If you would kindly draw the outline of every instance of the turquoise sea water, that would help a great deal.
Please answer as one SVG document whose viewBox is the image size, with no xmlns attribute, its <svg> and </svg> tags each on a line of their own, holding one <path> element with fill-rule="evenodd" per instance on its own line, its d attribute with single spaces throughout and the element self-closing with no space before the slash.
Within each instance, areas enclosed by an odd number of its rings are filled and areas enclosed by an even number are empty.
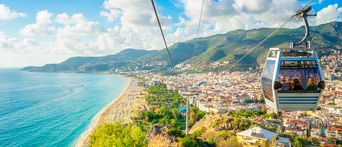
<svg viewBox="0 0 342 147">
<path fill-rule="evenodd" d="M 53 73 L 42 73 L 28 72 L 11 69 L 0 69 L 0 146 L 72 146 L 77 139 L 88 126 L 94 116 L 117 96 L 118 96 L 127 84 L 127 79 L 121 76 L 94 74 Z"/>
</svg>

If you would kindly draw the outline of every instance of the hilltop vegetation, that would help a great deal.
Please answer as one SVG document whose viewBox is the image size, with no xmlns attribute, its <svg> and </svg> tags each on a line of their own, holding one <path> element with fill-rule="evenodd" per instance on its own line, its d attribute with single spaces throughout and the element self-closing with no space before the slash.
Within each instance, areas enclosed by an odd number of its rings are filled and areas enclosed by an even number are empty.
<svg viewBox="0 0 342 147">
<path fill-rule="evenodd" d="M 236 30 L 225 33 L 202 38 L 189 40 L 184 42 L 179 42 L 170 46 L 171 55 L 176 65 L 177 64 L 184 63 L 198 66 L 207 65 L 216 61 L 228 61 L 233 62 L 241 57 L 270 33 L 274 29 L 270 28 L 258 28 L 260 29 L 244 30 Z M 150 51 L 129 49 L 118 53 L 119 54 L 102 57 L 73 57 L 59 64 L 51 64 L 40 67 L 28 67 L 23 69 L 30 71 L 57 72 L 87 72 L 110 71 L 118 69 L 122 70 L 151 69 L 165 70 L 169 65 L 169 61 L 167 53 L 165 49 L 158 51 Z M 256 67 L 263 63 L 269 48 L 286 45 L 291 42 L 295 42 L 301 39 L 304 33 L 304 27 L 292 29 L 282 29 L 249 55 L 237 65 L 235 69 L 245 70 L 249 67 Z M 318 50 L 326 48 L 337 49 L 342 49 L 342 22 L 333 22 L 312 27 L 313 45 L 318 48 Z M 193 53 L 195 50 L 195 55 L 193 58 Z"/>
</svg>

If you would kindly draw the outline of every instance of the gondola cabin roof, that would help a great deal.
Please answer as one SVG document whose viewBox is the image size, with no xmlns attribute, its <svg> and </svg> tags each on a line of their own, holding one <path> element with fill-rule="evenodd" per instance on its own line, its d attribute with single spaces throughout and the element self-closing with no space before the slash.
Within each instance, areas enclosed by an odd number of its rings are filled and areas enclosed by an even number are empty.
<svg viewBox="0 0 342 147">
<path fill-rule="evenodd" d="M 267 58 L 278 58 L 278 54 L 280 54 L 279 56 L 280 60 L 316 60 L 315 54 L 314 50 L 309 50 L 311 51 L 306 50 L 303 48 L 299 48 L 295 47 L 297 48 L 270 48 L 269 55 L 268 53 Z"/>
</svg>

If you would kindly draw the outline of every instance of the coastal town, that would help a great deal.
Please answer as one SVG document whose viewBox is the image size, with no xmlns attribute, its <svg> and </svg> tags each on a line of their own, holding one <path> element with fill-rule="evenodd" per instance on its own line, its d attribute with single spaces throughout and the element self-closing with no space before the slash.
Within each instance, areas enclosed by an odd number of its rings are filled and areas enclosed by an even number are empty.
<svg viewBox="0 0 342 147">
<path fill-rule="evenodd" d="M 265 107 L 262 103 L 264 101 L 260 83 L 260 79 L 261 73 L 256 71 L 242 72 L 229 72 L 225 71 L 219 72 L 195 73 L 189 74 L 180 74 L 176 76 L 165 75 L 157 73 L 153 73 L 145 71 L 135 71 L 130 73 L 141 79 L 145 80 L 147 85 L 152 86 L 163 84 L 170 90 L 177 90 L 182 97 L 189 98 L 190 105 L 198 108 L 203 111 L 213 114 L 225 114 L 229 112 L 233 112 L 253 110 L 261 110 Z M 281 119 L 263 119 L 259 117 L 252 118 L 252 121 L 264 126 L 272 126 L 277 132 L 294 134 L 298 136 L 311 139 L 323 144 L 336 144 L 342 141 L 342 117 L 341 113 L 342 109 L 342 83 L 341 78 L 342 60 L 341 51 L 334 51 L 328 56 L 322 56 L 320 60 L 321 64 L 324 69 L 326 80 L 326 87 L 322 95 L 319 105 L 320 109 L 315 111 L 286 111 L 281 113 Z M 268 112 L 272 112 L 272 110 L 267 109 Z M 284 142 L 284 138 L 280 139 Z M 260 129 L 255 129 L 260 131 Z"/>
<path fill-rule="evenodd" d="M 164 86 L 169 91 L 175 91 L 183 98 L 182 102 L 171 109 L 183 109 L 188 107 L 184 101 L 188 101 L 189 106 L 206 113 L 203 117 L 192 124 L 190 130 L 190 134 L 202 133 L 202 139 L 210 142 L 214 134 L 220 134 L 224 130 L 232 131 L 233 135 L 230 135 L 231 140 L 225 141 L 214 142 L 216 145 L 237 142 L 236 146 L 276 146 L 283 147 L 296 146 L 305 144 L 316 145 L 331 146 L 342 143 L 342 63 L 342 53 L 338 50 L 328 50 L 321 53 L 320 64 L 323 70 L 325 81 L 325 88 L 321 96 L 317 110 L 303 111 L 282 111 L 278 114 L 274 113 L 273 109 L 266 106 L 261 84 L 260 80 L 262 72 L 261 67 L 257 68 L 251 68 L 247 71 L 228 71 L 224 70 L 217 72 L 210 72 L 193 73 L 181 72 L 177 75 L 167 74 L 160 72 L 153 72 L 145 70 L 116 71 L 113 73 L 127 76 L 130 80 L 129 85 L 122 95 L 102 112 L 99 117 L 100 122 L 96 122 L 96 126 L 102 125 L 100 124 L 120 121 L 126 124 L 149 120 L 162 110 L 165 105 L 170 105 L 170 103 L 164 101 L 162 105 L 156 105 L 152 103 L 148 99 L 151 95 L 151 87 L 155 88 Z M 170 124 L 159 123 L 160 119 L 153 120 L 150 130 L 147 130 L 148 134 L 149 146 L 180 146 L 179 142 L 183 139 L 176 135 L 168 130 L 174 130 Z M 179 121 L 172 124 L 181 124 L 183 130 L 179 130 L 179 127 L 175 130 L 183 132 L 185 128 L 185 113 L 178 112 L 182 114 L 175 119 Z M 234 125 L 221 120 L 237 119 L 248 125 L 230 128 Z M 86 134 L 76 146 L 83 146 L 89 143 L 90 134 Z M 182 65 L 175 68 L 179 71 L 185 71 L 192 67 L 189 65 Z M 153 101 L 162 101 L 162 96 L 154 95 Z M 218 67 L 229 63 L 223 62 L 214 64 Z M 142 115 L 144 112 L 148 112 L 148 116 Z M 92 128 L 92 131 L 97 128 Z M 170 116 L 163 117 L 169 118 Z"/>
</svg>

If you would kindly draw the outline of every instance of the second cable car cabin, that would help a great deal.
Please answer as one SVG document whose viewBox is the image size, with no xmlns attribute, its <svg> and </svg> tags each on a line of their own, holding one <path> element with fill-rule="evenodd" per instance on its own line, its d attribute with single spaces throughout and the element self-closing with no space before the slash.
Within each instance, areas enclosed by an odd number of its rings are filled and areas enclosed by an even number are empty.
<svg viewBox="0 0 342 147">
<path fill-rule="evenodd" d="M 324 76 L 320 67 L 316 52 L 314 50 L 310 51 L 301 50 L 297 48 L 285 49 L 275 48 L 271 48 L 268 54 L 264 67 L 261 78 L 261 82 L 265 99 L 266 105 L 272 108 L 277 113 L 281 111 L 295 110 L 293 111 L 302 110 L 306 111 L 309 110 L 316 110 L 322 93 L 325 85 L 324 80 Z"/>
</svg>

